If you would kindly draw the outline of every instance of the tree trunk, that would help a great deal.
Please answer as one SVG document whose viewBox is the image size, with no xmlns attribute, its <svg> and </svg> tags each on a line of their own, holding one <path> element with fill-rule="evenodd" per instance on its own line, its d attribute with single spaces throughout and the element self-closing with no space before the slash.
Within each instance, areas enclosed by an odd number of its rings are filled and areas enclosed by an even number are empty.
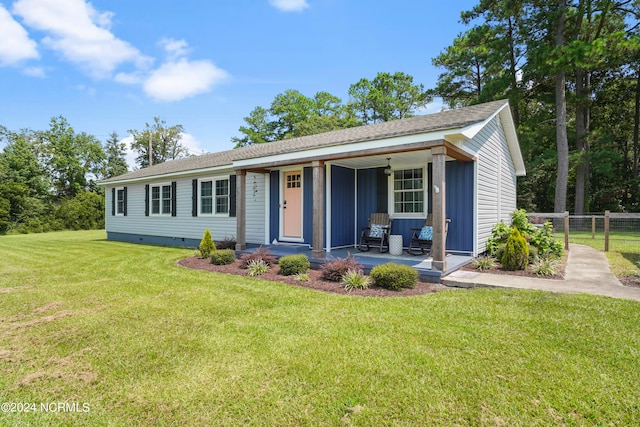
<svg viewBox="0 0 640 427">
<path fill-rule="evenodd" d="M 558 158 L 557 163 L 557 174 L 555 191 L 554 212 L 559 213 L 566 211 L 566 202 L 569 164 L 568 159 L 567 114 L 565 78 L 565 72 L 561 65 L 557 64 L 557 69 L 555 73 L 556 123 L 557 153 Z M 564 45 L 564 37 L 566 6 L 566 0 L 558 0 L 558 8 L 559 12 L 557 20 L 555 44 L 557 50 L 560 51 Z"/>
<path fill-rule="evenodd" d="M 633 142 L 633 175 L 634 179 L 638 179 L 638 167 L 640 151 L 639 143 L 640 129 L 640 66 L 637 72 L 636 90 L 635 97 L 634 125 Z"/>
<path fill-rule="evenodd" d="M 574 210 L 576 215 L 583 215 L 585 208 L 585 201 L 588 184 L 588 180 L 590 167 L 589 162 L 589 149 L 588 136 L 590 120 L 589 92 L 590 82 L 590 73 L 581 68 L 576 71 L 576 95 L 577 99 L 576 108 L 576 145 L 578 157 L 578 162 L 576 170 L 575 203 Z"/>
<path fill-rule="evenodd" d="M 508 34 L 510 55 L 509 62 L 512 96 L 513 96 L 517 93 L 518 85 L 517 77 L 516 50 L 514 38 L 513 17 L 509 16 L 508 19 Z M 520 117 L 519 102 L 514 101 L 512 107 L 514 123 L 516 128 L 518 128 L 520 124 Z"/>
</svg>

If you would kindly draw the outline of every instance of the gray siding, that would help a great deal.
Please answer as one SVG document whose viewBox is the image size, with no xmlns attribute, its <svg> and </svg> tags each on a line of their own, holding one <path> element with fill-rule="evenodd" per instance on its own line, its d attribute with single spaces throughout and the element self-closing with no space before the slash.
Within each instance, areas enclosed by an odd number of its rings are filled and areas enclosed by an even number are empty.
<svg viewBox="0 0 640 427">
<path fill-rule="evenodd" d="M 178 240 L 185 239 L 201 239 L 205 228 L 209 228 L 214 240 L 221 240 L 227 237 L 236 237 L 236 218 L 220 216 L 192 216 L 192 179 L 199 177 L 190 177 L 174 180 L 177 182 L 176 195 L 177 211 L 176 216 L 162 215 L 153 215 L 145 216 L 145 187 L 147 183 L 127 185 L 127 216 L 111 216 L 111 186 L 106 187 L 106 229 L 107 233 L 166 237 Z M 247 177 L 247 242 L 252 243 L 264 243 L 265 204 L 264 175 L 249 173 Z M 149 186 L 160 183 L 170 183 L 172 180 L 148 182 Z"/>
<path fill-rule="evenodd" d="M 477 213 L 476 234 L 477 241 L 476 248 L 476 253 L 483 253 L 486 249 L 486 243 L 491 234 L 491 230 L 496 223 L 500 221 L 510 222 L 511 215 L 516 208 L 516 183 L 515 168 L 507 144 L 505 135 L 497 116 L 489 123 L 471 140 L 464 144 L 476 154 L 478 160 L 476 166 L 477 175 L 476 190 Z"/>
</svg>

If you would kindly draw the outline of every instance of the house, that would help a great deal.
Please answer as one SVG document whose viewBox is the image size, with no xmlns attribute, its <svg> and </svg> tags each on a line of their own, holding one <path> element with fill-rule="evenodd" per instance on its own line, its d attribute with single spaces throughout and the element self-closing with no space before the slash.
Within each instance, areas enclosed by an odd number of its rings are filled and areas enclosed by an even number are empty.
<svg viewBox="0 0 640 427">
<path fill-rule="evenodd" d="M 357 246 L 361 229 L 372 212 L 388 212 L 393 219 L 391 234 L 403 236 L 404 245 L 408 246 L 412 228 L 421 227 L 428 212 L 434 217 L 433 270 L 445 271 L 446 252 L 476 255 L 484 252 L 493 224 L 508 219 L 516 206 L 516 177 L 526 174 L 508 101 L 495 101 L 450 111 L 346 129 L 166 162 L 102 181 L 106 191 L 106 229 L 109 240 L 197 246 L 205 228 L 209 228 L 215 241 L 234 236 L 239 250 L 250 244 L 269 244 L 275 241 L 309 246 L 313 258 L 321 258 L 332 249 Z M 446 238 L 443 227 L 447 218 L 451 219 Z"/>
</svg>

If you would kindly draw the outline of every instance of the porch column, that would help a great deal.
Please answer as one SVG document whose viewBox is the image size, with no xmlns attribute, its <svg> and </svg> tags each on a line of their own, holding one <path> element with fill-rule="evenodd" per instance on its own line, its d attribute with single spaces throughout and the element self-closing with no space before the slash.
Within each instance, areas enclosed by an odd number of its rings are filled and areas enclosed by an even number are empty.
<svg viewBox="0 0 640 427">
<path fill-rule="evenodd" d="M 445 187 L 446 181 L 445 175 L 446 161 L 445 155 L 446 151 L 446 147 L 436 147 L 431 150 L 432 155 L 433 173 L 433 186 L 432 190 L 433 208 L 432 206 L 433 220 L 432 269 L 439 271 L 446 271 L 446 257 L 445 250 L 446 240 L 445 231 L 446 209 Z"/>
<path fill-rule="evenodd" d="M 236 220 L 237 224 L 236 241 L 236 250 L 243 250 L 247 248 L 246 241 L 246 170 L 236 170 Z"/>
<path fill-rule="evenodd" d="M 312 258 L 325 258 L 324 243 L 324 238 L 324 182 L 325 168 L 324 161 L 312 161 L 313 173 L 313 226 L 312 249 Z"/>
</svg>

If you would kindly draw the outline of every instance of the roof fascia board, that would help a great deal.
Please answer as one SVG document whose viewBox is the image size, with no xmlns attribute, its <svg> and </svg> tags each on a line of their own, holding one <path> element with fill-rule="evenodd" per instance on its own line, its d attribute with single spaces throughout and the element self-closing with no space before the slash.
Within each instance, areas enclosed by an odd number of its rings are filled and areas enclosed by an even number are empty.
<svg viewBox="0 0 640 427">
<path fill-rule="evenodd" d="M 232 164 L 228 164 L 214 167 L 181 171 L 170 173 L 147 176 L 143 177 L 109 181 L 99 181 L 97 184 L 101 186 L 109 186 L 127 183 L 133 183 L 151 181 L 155 181 L 159 179 L 163 179 L 178 177 L 176 178 L 209 174 L 210 173 L 233 173 Z"/>
<path fill-rule="evenodd" d="M 300 163 L 309 161 L 309 159 L 325 159 L 329 160 L 339 158 L 349 157 L 350 153 L 360 152 L 368 150 L 377 150 L 387 148 L 391 151 L 396 151 L 403 146 L 422 142 L 448 140 L 450 135 L 459 133 L 459 129 L 450 129 L 441 131 L 424 133 L 388 138 L 323 147 L 301 151 L 278 154 L 269 156 L 238 160 L 233 162 L 234 169 L 248 169 L 254 167 L 267 167 L 271 164 L 278 165 L 284 164 L 288 162 L 293 163 Z"/>
</svg>

